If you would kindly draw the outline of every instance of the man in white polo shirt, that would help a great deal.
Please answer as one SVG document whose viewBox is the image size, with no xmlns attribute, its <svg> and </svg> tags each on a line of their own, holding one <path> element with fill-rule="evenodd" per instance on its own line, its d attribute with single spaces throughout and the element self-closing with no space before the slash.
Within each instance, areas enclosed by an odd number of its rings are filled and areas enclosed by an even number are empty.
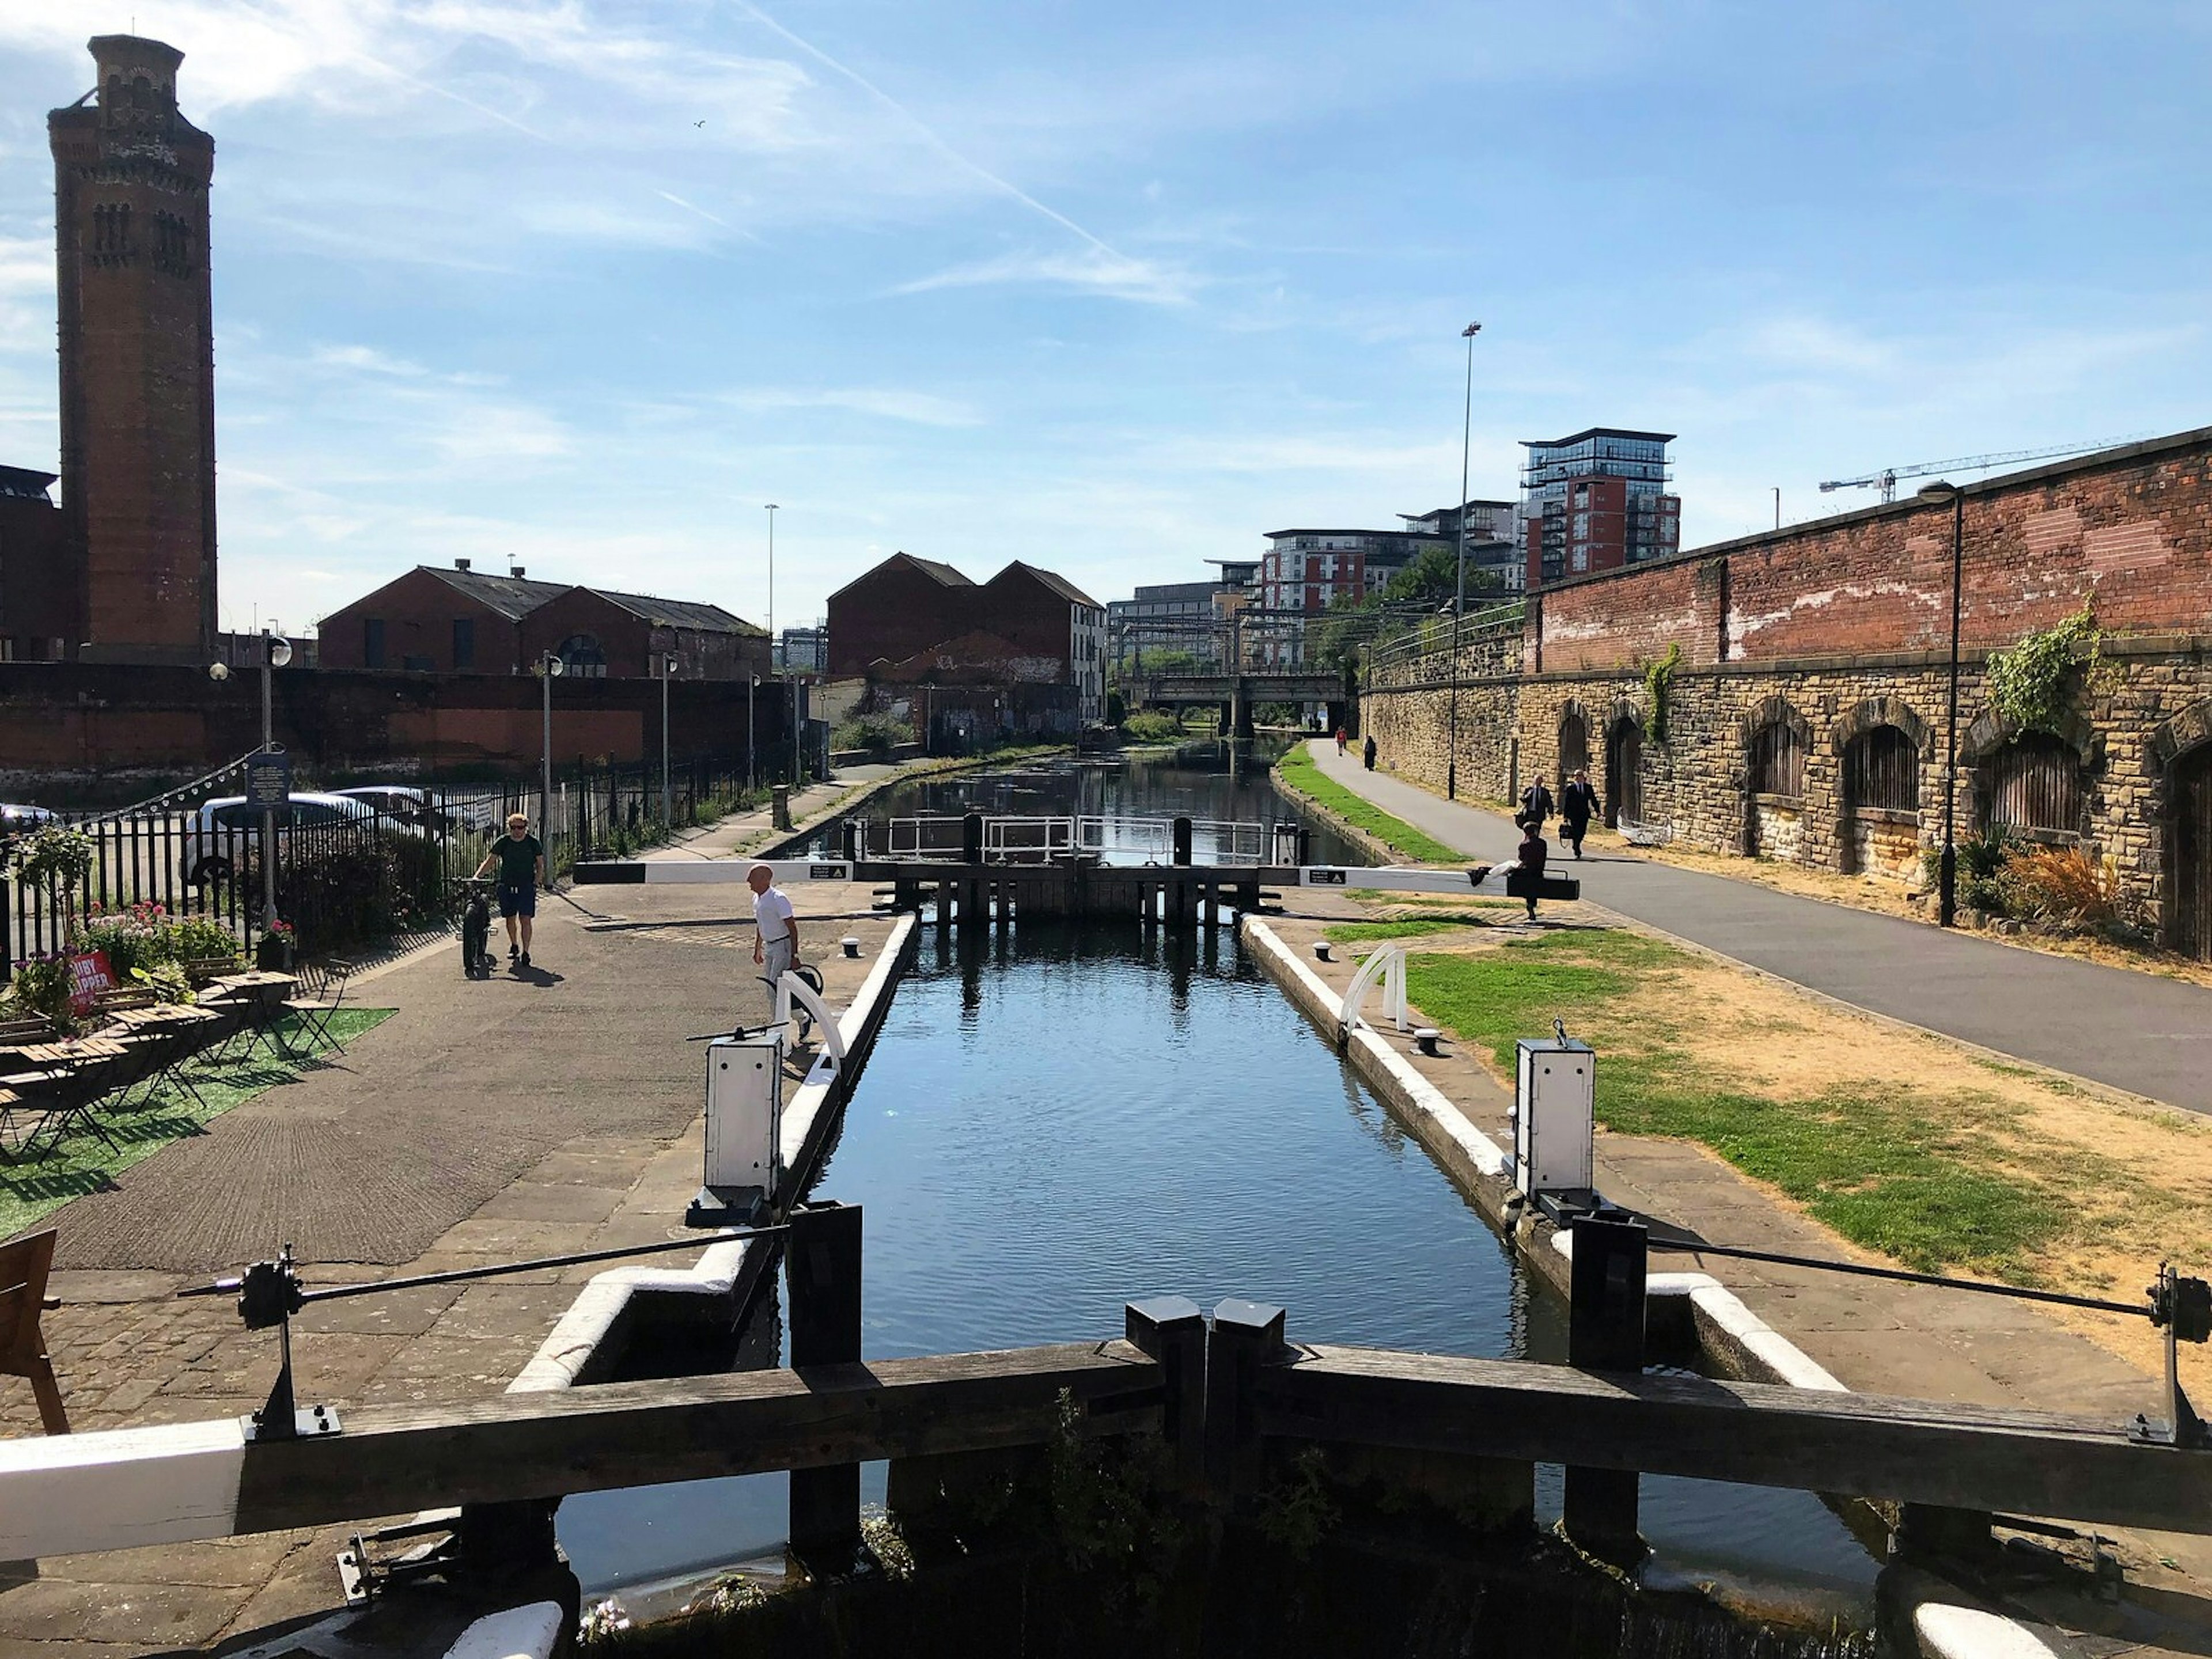
<svg viewBox="0 0 2212 1659">
<path fill-rule="evenodd" d="M 793 908 L 790 898 L 774 884 L 774 871 L 766 864 L 755 864 L 748 872 L 747 884 L 752 893 L 757 927 L 754 958 L 769 986 L 769 1005 L 773 1008 L 775 985 L 780 984 L 781 975 L 796 965 L 798 945 Z"/>
</svg>

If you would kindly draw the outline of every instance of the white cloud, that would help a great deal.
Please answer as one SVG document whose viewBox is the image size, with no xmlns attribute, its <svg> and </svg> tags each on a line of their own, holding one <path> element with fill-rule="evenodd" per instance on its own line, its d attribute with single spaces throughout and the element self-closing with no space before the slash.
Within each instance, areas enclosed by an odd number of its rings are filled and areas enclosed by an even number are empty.
<svg viewBox="0 0 2212 1659">
<path fill-rule="evenodd" d="M 891 294 L 913 295 L 943 289 L 989 286 L 1038 286 L 1069 289 L 1151 304 L 1174 306 L 1190 304 L 1198 281 L 1186 271 L 1097 246 L 1070 251 L 1016 252 L 958 265 L 896 286 Z"/>
<path fill-rule="evenodd" d="M 748 410 L 816 408 L 837 409 L 930 427 L 963 428 L 983 424 L 983 416 L 970 405 L 929 393 L 894 388 L 851 388 L 816 390 L 756 389 L 726 393 L 721 401 Z"/>
</svg>

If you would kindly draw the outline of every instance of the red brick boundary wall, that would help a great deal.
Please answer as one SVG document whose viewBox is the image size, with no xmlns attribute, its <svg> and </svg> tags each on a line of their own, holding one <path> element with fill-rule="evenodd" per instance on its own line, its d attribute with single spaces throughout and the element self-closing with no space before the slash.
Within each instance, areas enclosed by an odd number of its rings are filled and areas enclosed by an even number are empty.
<svg viewBox="0 0 2212 1659">
<path fill-rule="evenodd" d="M 1504 799 L 1539 769 L 1553 778 L 1581 752 L 1611 805 L 1697 845 L 1917 882 L 1917 850 L 1942 842 L 1954 508 L 1948 500 L 1913 499 L 1564 584 L 1533 595 L 1516 649 L 1462 653 L 1459 763 L 1463 786 Z M 2112 861 L 2126 893 L 2174 944 L 2212 957 L 2212 427 L 1963 486 L 1956 834 L 1965 836 L 2024 788 L 2039 802 L 2038 836 Z M 2087 600 L 2105 630 L 2106 668 L 2050 733 L 2022 733 L 1997 719 L 1984 691 L 1987 656 L 2073 613 Z M 1389 666 L 1367 690 L 1362 714 L 1388 765 L 1438 786 L 1444 776 L 1450 664 L 1442 653 Z M 1675 649 L 1665 742 L 1650 740 L 1650 669 Z"/>
</svg>

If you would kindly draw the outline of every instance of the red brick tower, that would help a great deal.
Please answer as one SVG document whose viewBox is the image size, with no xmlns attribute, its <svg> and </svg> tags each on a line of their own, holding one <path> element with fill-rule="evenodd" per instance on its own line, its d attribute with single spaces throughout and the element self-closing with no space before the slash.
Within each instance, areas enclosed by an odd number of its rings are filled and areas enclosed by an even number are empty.
<svg viewBox="0 0 2212 1659">
<path fill-rule="evenodd" d="M 174 81 L 183 54 L 167 44 L 124 34 L 91 40 L 100 82 L 85 100 L 49 114 L 50 141 L 56 166 L 62 485 L 78 604 L 71 653 L 113 660 L 206 661 L 216 633 L 216 538 L 209 195 L 214 143 L 178 113 Z"/>
</svg>

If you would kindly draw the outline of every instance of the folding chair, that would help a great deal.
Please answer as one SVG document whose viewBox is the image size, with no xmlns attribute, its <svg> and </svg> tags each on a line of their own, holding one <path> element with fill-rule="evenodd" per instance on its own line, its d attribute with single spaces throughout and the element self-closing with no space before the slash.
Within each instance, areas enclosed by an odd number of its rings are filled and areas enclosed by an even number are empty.
<svg viewBox="0 0 2212 1659">
<path fill-rule="evenodd" d="M 310 1053 L 319 1053 L 325 1048 L 342 1055 L 345 1051 L 331 1032 L 331 1022 L 343 1001 L 347 984 L 354 971 L 351 962 L 332 958 L 319 969 L 307 970 L 313 976 L 306 981 L 307 996 L 286 1000 L 285 1010 L 299 1018 L 303 1034 L 313 1047 Z"/>
<path fill-rule="evenodd" d="M 0 1246 L 0 1375 L 19 1376 L 30 1380 L 46 1432 L 64 1435 L 70 1432 L 58 1383 L 46 1350 L 40 1326 L 40 1313 L 59 1303 L 45 1293 L 58 1233 L 52 1229 Z"/>
</svg>

